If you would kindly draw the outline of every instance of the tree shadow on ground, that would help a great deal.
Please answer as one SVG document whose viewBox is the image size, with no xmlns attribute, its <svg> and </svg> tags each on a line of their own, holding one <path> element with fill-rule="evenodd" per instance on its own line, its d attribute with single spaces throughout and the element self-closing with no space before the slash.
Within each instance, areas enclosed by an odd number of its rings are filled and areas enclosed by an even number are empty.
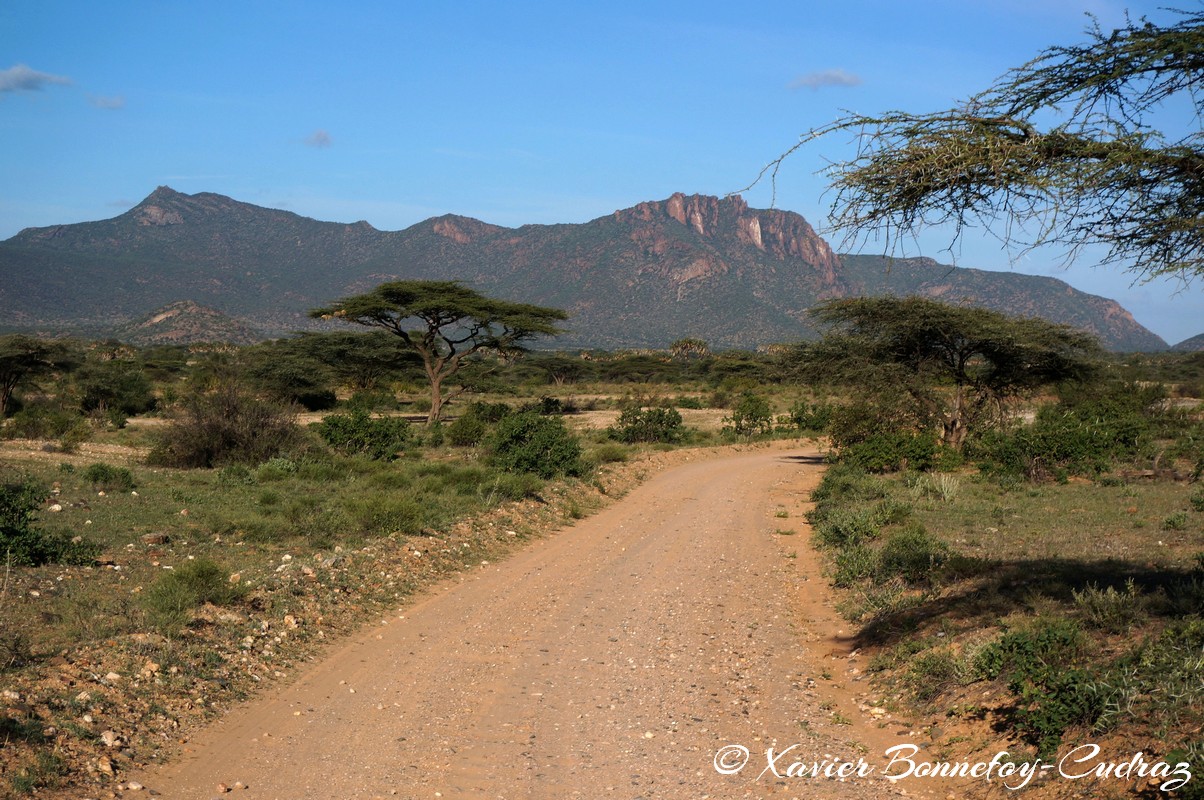
<svg viewBox="0 0 1204 800">
<path fill-rule="evenodd" d="M 1125 594 L 1129 580 L 1137 590 L 1142 613 L 1151 618 L 1171 619 L 1204 612 L 1204 571 L 1179 569 L 1119 560 L 1054 559 L 999 561 L 956 559 L 944 569 L 944 591 L 925 598 L 915 605 L 882 611 L 864 624 L 856 637 L 858 646 L 889 646 L 918 631 L 948 620 L 960 626 L 990 627 L 1014 612 L 1038 613 L 1050 606 L 1076 607 L 1075 595 L 1094 587 L 1105 591 L 1110 587 Z"/>
</svg>

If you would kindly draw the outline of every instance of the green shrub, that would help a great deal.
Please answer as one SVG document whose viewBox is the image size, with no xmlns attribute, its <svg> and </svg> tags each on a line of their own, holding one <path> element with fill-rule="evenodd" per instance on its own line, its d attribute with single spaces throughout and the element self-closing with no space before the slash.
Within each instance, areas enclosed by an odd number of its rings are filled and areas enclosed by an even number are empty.
<svg viewBox="0 0 1204 800">
<path fill-rule="evenodd" d="M 1165 518 L 1162 523 L 1163 530 L 1172 530 L 1176 531 L 1185 529 L 1187 527 L 1189 520 L 1188 514 L 1184 511 L 1177 511 Z"/>
<path fill-rule="evenodd" d="M 835 557 L 835 569 L 832 580 L 834 585 L 840 587 L 849 587 L 862 580 L 873 576 L 877 566 L 877 558 L 875 552 L 864 544 L 854 543 L 838 551 Z"/>
<path fill-rule="evenodd" d="M 611 438 L 630 444 L 640 442 L 676 442 L 680 440 L 684 432 L 683 420 L 679 412 L 670 408 L 650 408 L 646 409 L 628 408 L 622 412 L 615 425 L 606 430 Z"/>
<path fill-rule="evenodd" d="M 788 413 L 779 418 L 779 427 L 785 430 L 822 433 L 827 431 L 832 420 L 834 409 L 833 405 L 826 403 L 809 403 L 804 400 L 800 400 L 791 406 Z"/>
<path fill-rule="evenodd" d="M 405 419 L 398 417 L 371 418 L 367 412 L 361 409 L 355 409 L 346 414 L 336 414 L 325 417 L 317 427 L 319 435 L 334 449 L 346 455 L 363 455 L 376 460 L 390 460 L 396 457 L 397 453 L 411 443 L 410 425 Z"/>
<path fill-rule="evenodd" d="M 544 396 L 537 401 L 523 405 L 519 410 L 520 413 L 531 412 L 546 416 L 555 416 L 570 413 L 566 408 L 564 403 L 557 397 Z"/>
<path fill-rule="evenodd" d="M 879 581 L 897 577 L 912 585 L 933 582 L 934 572 L 949 558 L 949 548 L 945 543 L 930 533 L 920 524 L 914 523 L 889 535 L 878 554 L 878 563 L 875 576 Z"/>
<path fill-rule="evenodd" d="M 172 635 L 187 625 L 191 618 L 192 610 L 205 603 L 217 605 L 227 605 L 241 599 L 242 589 L 229 581 L 227 571 L 211 560 L 200 558 L 185 563 L 154 581 L 144 595 L 143 601 L 151 622 L 161 633 Z"/>
<path fill-rule="evenodd" d="M 65 531 L 45 531 L 34 526 L 37 511 L 47 494 L 46 488 L 30 478 L 0 485 L 0 563 L 35 566 L 47 563 L 89 565 L 100 551 L 99 545 Z"/>
<path fill-rule="evenodd" d="M 750 438 L 759 434 L 767 434 L 771 432 L 773 423 L 771 408 L 768 399 L 750 392 L 745 392 L 732 410 L 731 416 L 724 419 L 727 424 L 723 430 L 740 437 Z"/>
<path fill-rule="evenodd" d="M 1007 633 L 981 650 L 975 660 L 977 674 L 989 679 L 1004 677 L 1018 702 L 1012 721 L 1015 728 L 1045 757 L 1057 750 L 1064 732 L 1072 726 L 1093 724 L 1105 710 L 1109 699 L 1107 688 L 1093 672 L 1075 666 L 1086 646 L 1086 639 L 1076 621 L 1065 619 L 1040 621 L 1028 628 Z"/>
<path fill-rule="evenodd" d="M 275 457 L 266 461 L 255 470 L 254 477 L 256 481 L 264 483 L 283 480 L 298 473 L 299 465 L 291 459 L 280 457 Z"/>
<path fill-rule="evenodd" d="M 345 504 L 349 514 L 357 525 L 361 534 L 368 536 L 383 536 L 395 533 L 406 535 L 420 534 L 434 520 L 428 520 L 428 508 L 413 498 L 375 494 L 367 497 L 350 500 Z"/>
<path fill-rule="evenodd" d="M 114 466 L 101 462 L 90 464 L 83 472 L 83 477 L 92 484 L 94 489 L 108 491 L 117 491 L 128 492 L 133 490 L 136 485 L 131 471 L 127 468 Z"/>
<path fill-rule="evenodd" d="M 61 439 L 65 437 L 85 437 L 90 431 L 87 421 L 80 414 L 77 409 L 64 408 L 59 405 L 45 402 L 40 402 L 28 406 L 13 414 L 8 424 L 3 427 L 3 437 L 8 438 L 41 439 Z"/>
<path fill-rule="evenodd" d="M 1144 602 L 1140 590 L 1131 578 L 1126 583 L 1124 592 L 1119 592 L 1111 585 L 1102 591 L 1097 584 L 1090 584 L 1082 590 L 1071 590 L 1074 602 L 1086 621 L 1094 627 L 1116 633 L 1126 632 L 1134 625 L 1145 618 Z"/>
<path fill-rule="evenodd" d="M 528 472 L 546 479 L 564 474 L 577 475 L 582 472 L 581 449 L 576 439 L 567 429 L 559 418 L 542 416 L 532 411 L 508 415 L 499 422 L 490 442 L 493 463 L 503 470 L 511 472 Z"/>
<path fill-rule="evenodd" d="M 937 437 L 932 433 L 915 433 L 907 431 L 894 431 L 873 434 L 840 450 L 840 459 L 872 473 L 894 472 L 906 469 L 927 470 L 933 466 L 938 452 Z"/>
<path fill-rule="evenodd" d="M 595 464 L 614 463 L 627 461 L 629 456 L 627 448 L 620 444 L 616 443 L 603 443 L 594 448 L 590 453 L 590 457 Z"/>
<path fill-rule="evenodd" d="M 870 509 L 862 508 L 849 509 L 841 508 L 830 514 L 816 526 L 816 539 L 821 545 L 836 548 L 846 548 L 861 544 L 878 537 L 880 530 Z"/>
<path fill-rule="evenodd" d="M 124 426 L 126 417 L 152 410 L 156 404 L 151 383 L 137 363 L 115 359 L 107 362 L 86 365 L 76 372 L 75 377 L 80 399 L 80 409 L 86 413 L 97 412 L 107 413 L 118 427 Z"/>
<path fill-rule="evenodd" d="M 1089 670 L 1077 668 L 1066 669 L 1045 665 L 1028 673 L 1015 676 L 1008 687 L 1017 697 L 1021 705 L 1014 711 L 1013 724 L 1026 740 L 1035 746 L 1040 757 L 1047 757 L 1055 754 L 1061 745 L 1064 733 L 1071 727 L 1093 725 L 1105 709 L 1107 696 L 1098 684 L 1096 675 Z"/>
<path fill-rule="evenodd" d="M 209 393 L 195 393 L 184 398 L 174 419 L 165 427 L 148 459 L 149 463 L 172 467 L 195 468 L 209 468 L 231 464 L 258 464 L 282 453 L 298 449 L 302 443 L 302 434 L 296 423 L 296 408 L 258 398 L 233 385 L 226 384 Z"/>
<path fill-rule="evenodd" d="M 528 498 L 537 498 L 543 487 L 542 479 L 531 473 L 503 473 L 495 476 L 493 480 L 484 487 L 486 501 L 490 504 L 498 499 L 516 501 Z"/>
<path fill-rule="evenodd" d="M 513 409 L 508 404 L 500 402 L 494 403 L 479 401 L 475 401 L 470 403 L 465 413 L 470 414 L 487 423 L 492 424 L 496 423 L 509 414 L 513 413 Z"/>
<path fill-rule="evenodd" d="M 35 515 L 47 493 L 46 489 L 31 478 L 24 481 L 0 485 L 0 558 L 11 558 L 14 563 L 31 565 L 44 563 L 48 560 L 43 535 L 34 525 Z"/>
<path fill-rule="evenodd" d="M 222 468 L 218 473 L 217 481 L 220 486 L 227 487 L 243 485 L 253 485 L 256 481 L 255 475 L 246 465 L 240 464 L 233 464 Z"/>
<path fill-rule="evenodd" d="M 976 672 L 985 679 L 993 679 L 1015 673 L 1023 674 L 1034 670 L 1047 663 L 1067 664 L 1081 654 L 1086 644 L 1086 639 L 1078 623 L 1071 619 L 1043 619 L 1028 627 L 1006 633 L 979 651 L 975 664 Z"/>
<path fill-rule="evenodd" d="M 963 677 L 963 665 L 954 654 L 944 650 L 931 650 L 921 653 L 910 659 L 905 681 L 916 700 L 922 703 L 930 703 L 947 689 L 961 681 Z"/>
<path fill-rule="evenodd" d="M 484 420 L 472 413 L 468 412 L 459 417 L 448 426 L 446 432 L 447 441 L 454 446 L 461 447 L 477 446 L 488 436 L 489 430 L 488 425 Z"/>
<path fill-rule="evenodd" d="M 1032 481 L 1059 479 L 1068 474 L 1098 475 L 1118 460 L 1132 459 L 1170 419 L 1159 407 L 1157 390 L 1131 386 L 1114 386 L 1105 391 L 1080 389 L 1080 394 L 1069 394 L 1070 389 L 1062 389 L 1066 395 L 1061 402 L 1040 407 L 1033 424 L 1008 431 L 994 431 L 971 443 L 970 451 L 984 472 L 1023 476 Z"/>
</svg>

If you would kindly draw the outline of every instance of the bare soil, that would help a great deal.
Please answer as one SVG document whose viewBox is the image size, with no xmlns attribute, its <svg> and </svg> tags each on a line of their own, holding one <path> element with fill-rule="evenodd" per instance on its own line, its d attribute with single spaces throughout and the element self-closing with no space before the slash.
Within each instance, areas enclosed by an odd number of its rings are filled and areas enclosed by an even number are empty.
<svg viewBox="0 0 1204 800">
<path fill-rule="evenodd" d="M 946 796 L 944 789 L 919 779 L 890 784 L 882 779 L 885 748 L 912 740 L 913 732 L 877 707 L 828 596 L 801 514 L 823 468 L 818 452 L 774 446 L 731 455 L 682 455 L 683 464 L 658 474 L 614 505 L 496 564 L 486 564 L 443 583 L 422 598 L 361 631 L 296 680 L 232 712 L 189 742 L 183 755 L 159 771 L 127 777 L 168 798 L 210 798 L 227 789 L 239 800 L 319 798 L 669 798 Z M 778 751 L 798 745 L 776 764 L 782 774 L 791 762 L 865 759 L 877 772 L 845 780 L 764 775 L 767 748 Z M 716 752 L 738 744 L 752 753 L 739 774 L 721 775 L 715 768 Z"/>
</svg>

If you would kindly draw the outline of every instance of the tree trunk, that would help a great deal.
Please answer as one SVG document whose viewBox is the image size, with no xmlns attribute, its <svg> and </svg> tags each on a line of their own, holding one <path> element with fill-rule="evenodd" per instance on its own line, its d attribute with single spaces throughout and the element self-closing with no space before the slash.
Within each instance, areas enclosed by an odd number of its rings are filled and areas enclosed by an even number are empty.
<svg viewBox="0 0 1204 800">
<path fill-rule="evenodd" d="M 440 420 L 442 407 L 444 402 L 442 394 L 442 376 L 435 375 L 431 377 L 431 404 L 426 424 L 428 428 L 432 427 Z"/>
<path fill-rule="evenodd" d="M 960 452 L 968 434 L 964 419 L 964 389 L 963 385 L 957 385 L 952 409 L 943 423 L 943 444 Z"/>
</svg>

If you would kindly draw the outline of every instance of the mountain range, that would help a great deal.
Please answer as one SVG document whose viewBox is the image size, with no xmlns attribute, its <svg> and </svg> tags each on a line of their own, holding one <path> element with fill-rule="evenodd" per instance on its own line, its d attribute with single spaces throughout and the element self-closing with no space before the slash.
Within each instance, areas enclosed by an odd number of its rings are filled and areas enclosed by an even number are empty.
<svg viewBox="0 0 1204 800">
<path fill-rule="evenodd" d="M 1120 351 L 1164 351 L 1168 344 L 1138 323 L 1115 301 L 1082 292 L 1057 279 L 946 266 L 925 258 L 902 259 L 836 254 L 799 214 L 779 209 L 751 209 L 740 196 L 674 195 L 664 200 L 646 202 L 585 223 L 502 227 L 454 214 L 431 218 L 400 231 L 381 231 L 362 221 L 349 224 L 318 221 L 285 211 L 260 207 L 213 193 L 185 194 L 161 186 L 130 210 L 109 220 L 27 229 L 0 244 L 0 316 L 5 329 L 138 339 L 140 331 L 160 342 L 202 338 L 266 338 L 320 325 L 306 316 L 309 309 L 397 278 L 457 279 L 494 296 L 568 310 L 568 332 L 549 343 L 556 347 L 662 347 L 679 338 L 696 336 L 719 348 L 752 348 L 816 335 L 806 310 L 820 300 L 856 295 L 917 294 L 1070 324 L 1096 334 L 1107 348 Z M 139 325 L 155 319 L 151 333 Z M 171 321 L 184 320 L 182 333 Z"/>
</svg>

